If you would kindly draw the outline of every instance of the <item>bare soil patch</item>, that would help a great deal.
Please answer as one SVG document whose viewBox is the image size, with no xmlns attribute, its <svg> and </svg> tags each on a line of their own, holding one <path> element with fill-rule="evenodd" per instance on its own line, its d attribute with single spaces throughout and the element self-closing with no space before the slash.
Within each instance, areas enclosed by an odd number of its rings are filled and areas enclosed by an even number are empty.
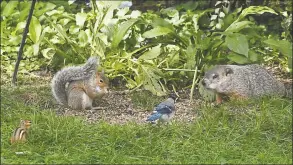
<svg viewBox="0 0 293 165">
<path fill-rule="evenodd" d="M 102 120 L 107 122 L 111 124 L 125 124 L 129 122 L 133 122 L 141 124 L 145 123 L 148 116 L 152 114 L 153 109 L 145 109 L 135 106 L 130 96 L 130 94 L 126 94 L 120 91 L 114 91 L 103 97 L 101 100 L 95 102 L 94 105 L 102 108 L 98 110 L 88 110 L 80 111 L 67 109 L 63 109 L 62 114 L 68 116 L 82 116 L 87 122 L 91 123 L 96 122 Z M 182 96 L 175 104 L 176 108 L 175 116 L 173 118 L 174 121 L 179 121 L 190 122 L 196 119 L 196 114 L 195 107 L 197 107 L 201 101 L 200 100 L 191 102 L 189 100 L 186 96 Z"/>
</svg>

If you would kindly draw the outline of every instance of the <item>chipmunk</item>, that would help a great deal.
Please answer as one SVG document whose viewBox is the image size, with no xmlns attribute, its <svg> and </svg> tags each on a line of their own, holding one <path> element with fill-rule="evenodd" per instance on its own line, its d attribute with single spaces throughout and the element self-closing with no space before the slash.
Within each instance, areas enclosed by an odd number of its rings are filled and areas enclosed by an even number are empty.
<svg viewBox="0 0 293 165">
<path fill-rule="evenodd" d="M 52 81 L 52 91 L 55 98 L 60 105 L 68 106 L 73 109 L 92 109 L 92 103 L 94 98 L 97 97 L 101 98 L 104 94 L 108 93 L 108 86 L 109 82 L 107 77 L 105 76 L 103 72 L 96 72 L 96 68 L 98 64 L 98 61 L 96 57 L 92 57 L 82 66 L 78 66 L 68 67 L 63 69 L 55 74 Z"/>
<path fill-rule="evenodd" d="M 20 126 L 18 128 L 17 127 L 13 133 L 11 138 L 10 139 L 11 144 L 18 142 L 25 142 L 27 137 L 27 132 L 31 125 L 31 121 L 29 120 L 22 120 L 20 122 Z"/>
<path fill-rule="evenodd" d="M 292 89 L 286 89 L 284 84 L 280 82 L 275 78 L 264 68 L 256 64 L 252 65 L 218 65 L 213 68 L 205 73 L 203 80 L 202 79 L 201 84 L 204 88 L 214 92 L 216 96 L 217 103 L 221 103 L 223 96 L 233 97 L 234 98 L 243 99 L 262 96 L 267 95 L 272 95 L 281 96 L 292 97 Z"/>
</svg>

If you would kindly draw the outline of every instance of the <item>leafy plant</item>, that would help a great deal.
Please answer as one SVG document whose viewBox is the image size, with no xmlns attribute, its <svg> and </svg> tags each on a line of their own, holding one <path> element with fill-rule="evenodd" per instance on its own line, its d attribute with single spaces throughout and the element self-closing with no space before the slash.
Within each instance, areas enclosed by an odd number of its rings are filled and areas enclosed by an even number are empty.
<svg viewBox="0 0 293 165">
<path fill-rule="evenodd" d="M 265 6 L 252 6 L 231 11 L 227 6 L 228 1 L 219 1 L 213 9 L 199 9 L 199 2 L 190 2 L 181 5 L 176 8 L 165 8 L 157 12 L 153 11 L 142 12 L 135 10 L 131 10 L 127 7 L 120 8 L 120 1 L 98 1 L 90 0 L 90 7 L 82 7 L 78 8 L 76 4 L 69 1 L 67 4 L 54 1 L 37 3 L 36 8 L 30 29 L 29 38 L 24 49 L 24 59 L 21 64 L 20 72 L 25 73 L 45 67 L 57 71 L 64 65 L 82 64 L 89 56 L 98 55 L 101 60 L 101 64 L 110 79 L 119 78 L 126 82 L 126 87 L 134 90 L 141 87 L 150 91 L 154 94 L 159 96 L 167 94 L 169 90 L 175 90 L 179 88 L 191 88 L 190 98 L 192 99 L 193 92 L 204 71 L 212 65 L 232 63 L 240 64 L 259 63 L 267 56 L 274 56 L 279 57 L 278 51 L 287 59 L 293 58 L 290 49 L 286 49 L 285 45 L 290 46 L 290 24 L 284 14 L 284 23 L 281 25 L 286 33 L 278 34 L 268 31 L 268 27 L 257 22 L 253 16 L 269 13 L 273 15 L 280 15 L 275 10 Z M 21 35 L 29 5 L 28 1 L 21 2 L 11 1 L 1 1 L 1 8 L 1 41 L 1 49 L 1 66 L 3 73 L 10 74 L 19 44 L 21 39 Z"/>
<path fill-rule="evenodd" d="M 17 53 L 22 36 L 23 31 L 25 24 L 26 19 L 30 5 L 30 3 L 26 1 L 22 2 L 14 1 L 5 2 L 7 1 L 1 1 L 1 62 L 1 72 L 7 74 L 12 75 L 13 70 L 17 56 Z M 39 21 L 36 17 L 56 7 L 51 3 L 38 2 L 35 7 L 37 11 L 35 12 L 31 22 L 29 31 L 28 36 L 30 37 L 26 40 L 26 44 L 24 48 L 23 59 L 25 59 L 21 62 L 19 72 L 22 74 L 28 74 L 28 71 L 35 70 L 39 69 L 41 66 L 45 64 L 45 60 L 44 60 L 39 56 L 39 52 L 43 35 L 41 35 L 42 29 Z"/>
</svg>

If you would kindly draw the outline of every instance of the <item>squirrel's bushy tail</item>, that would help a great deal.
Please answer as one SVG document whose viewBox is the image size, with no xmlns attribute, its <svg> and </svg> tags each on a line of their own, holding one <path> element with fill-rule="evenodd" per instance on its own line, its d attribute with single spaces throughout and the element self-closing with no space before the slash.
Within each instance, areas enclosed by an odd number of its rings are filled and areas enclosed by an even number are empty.
<svg viewBox="0 0 293 165">
<path fill-rule="evenodd" d="M 82 66 L 77 66 L 67 67 L 57 72 L 54 77 L 53 77 L 51 86 L 53 95 L 59 104 L 63 105 L 67 105 L 66 84 L 67 82 L 79 80 L 83 80 L 89 78 L 94 74 L 96 73 L 96 68 L 99 62 L 97 57 L 90 57 L 86 63 Z"/>
</svg>

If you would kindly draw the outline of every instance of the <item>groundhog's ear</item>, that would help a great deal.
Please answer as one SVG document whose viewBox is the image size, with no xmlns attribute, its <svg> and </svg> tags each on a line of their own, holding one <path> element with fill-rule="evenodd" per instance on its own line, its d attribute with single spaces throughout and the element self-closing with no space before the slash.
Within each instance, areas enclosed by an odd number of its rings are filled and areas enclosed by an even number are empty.
<svg viewBox="0 0 293 165">
<path fill-rule="evenodd" d="M 226 75 L 227 76 L 229 74 L 233 74 L 233 70 L 231 68 L 227 68 L 225 69 Z"/>
</svg>

